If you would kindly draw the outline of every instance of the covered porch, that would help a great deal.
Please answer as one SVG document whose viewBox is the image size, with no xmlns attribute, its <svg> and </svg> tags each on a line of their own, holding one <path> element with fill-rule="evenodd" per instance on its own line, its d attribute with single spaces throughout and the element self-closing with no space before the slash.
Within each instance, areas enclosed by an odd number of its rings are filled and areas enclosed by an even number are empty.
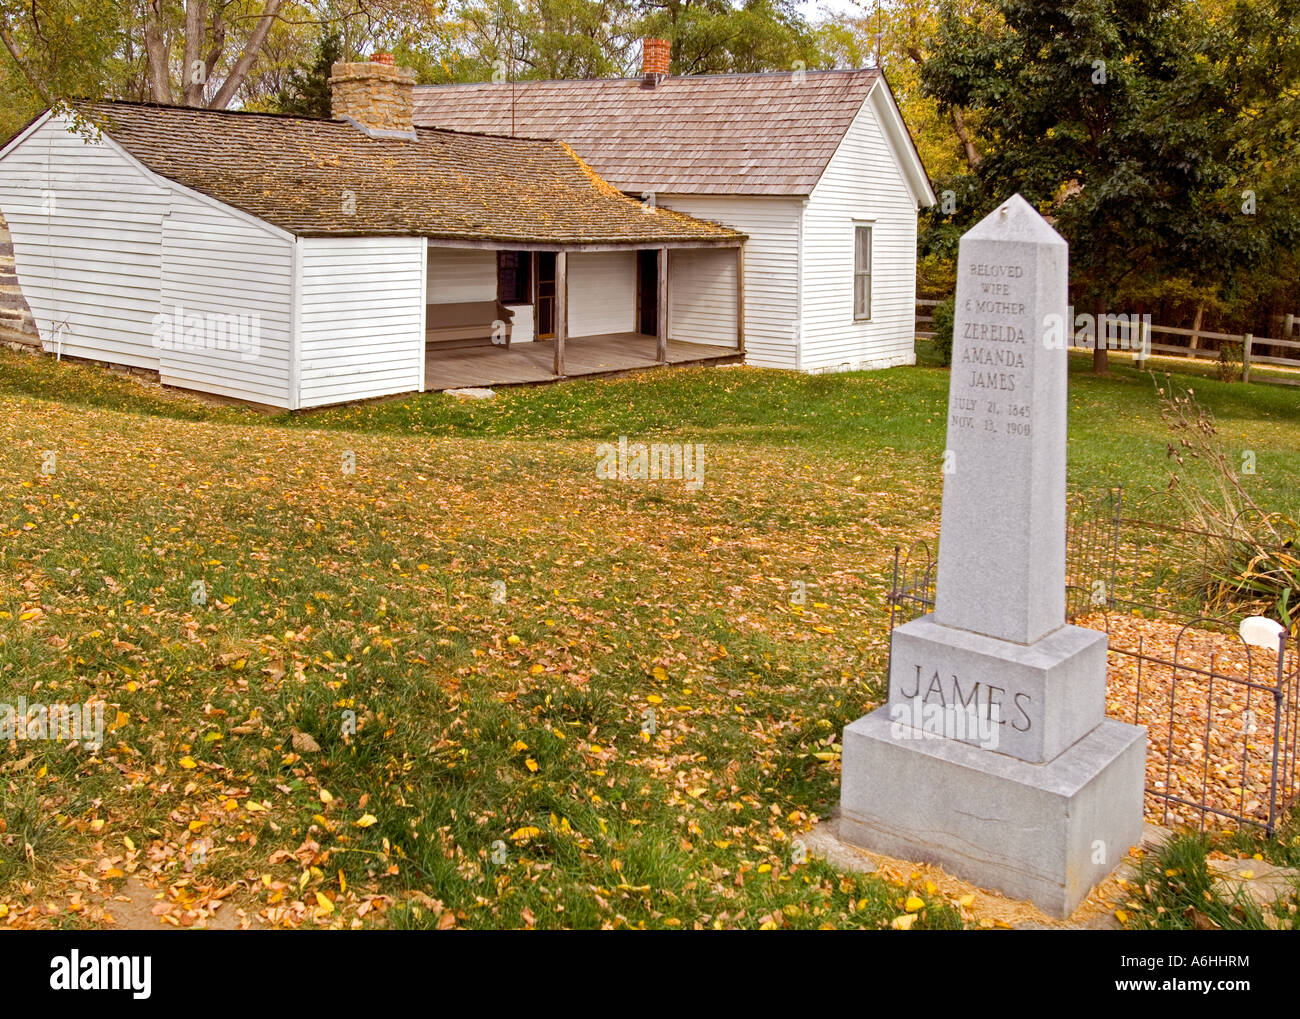
<svg viewBox="0 0 1300 1019">
<path fill-rule="evenodd" d="M 554 245 L 428 240 L 424 359 L 421 387 L 425 391 L 486 386 L 541 383 L 671 365 L 737 362 L 744 356 L 743 238 L 734 235 L 716 240 L 661 242 L 653 247 L 634 243 Z"/>
<path fill-rule="evenodd" d="M 564 360 L 565 376 L 555 374 L 555 341 L 541 340 L 504 347 L 480 347 L 426 353 L 425 390 L 553 382 L 563 378 L 606 374 L 669 365 L 739 362 L 743 357 L 739 350 L 681 340 L 668 340 L 665 360 L 660 361 L 656 336 L 632 332 L 579 337 L 567 340 Z"/>
</svg>

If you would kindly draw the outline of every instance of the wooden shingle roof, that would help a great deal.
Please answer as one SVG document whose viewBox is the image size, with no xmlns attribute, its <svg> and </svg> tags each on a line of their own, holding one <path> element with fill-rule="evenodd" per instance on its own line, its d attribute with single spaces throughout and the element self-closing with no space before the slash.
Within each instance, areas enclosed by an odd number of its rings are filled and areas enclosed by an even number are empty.
<svg viewBox="0 0 1300 1019">
<path fill-rule="evenodd" d="M 806 195 L 811 192 L 879 76 L 876 69 L 666 77 L 652 87 L 641 78 L 510 82 L 415 87 L 415 122 L 419 125 L 564 140 L 608 182 L 627 192 Z"/>
<path fill-rule="evenodd" d="M 152 171 L 299 236 L 424 236 L 435 239 L 567 245 L 576 244 L 653 245 L 670 242 L 737 244 L 744 234 L 669 210 L 648 208 L 605 183 L 562 142 L 514 139 L 419 128 L 414 140 L 372 137 L 348 122 L 108 101 L 81 107 L 106 135 Z"/>
</svg>

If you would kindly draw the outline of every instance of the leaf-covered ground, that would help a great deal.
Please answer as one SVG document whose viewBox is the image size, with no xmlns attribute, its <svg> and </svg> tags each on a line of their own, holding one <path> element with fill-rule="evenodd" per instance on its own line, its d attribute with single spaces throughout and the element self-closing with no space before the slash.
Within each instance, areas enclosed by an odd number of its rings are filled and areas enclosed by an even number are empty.
<svg viewBox="0 0 1300 1019">
<path fill-rule="evenodd" d="M 162 922 L 205 923 L 218 901 L 272 926 L 956 926 L 980 921 L 965 905 L 912 880 L 845 875 L 804 854 L 800 836 L 835 806 L 841 728 L 880 701 L 886 650 L 885 594 L 893 545 L 936 533 L 947 374 L 922 368 L 822 378 L 740 369 L 670 372 L 517 391 L 468 406 L 436 394 L 285 419 L 208 406 L 93 369 L 4 354 L 0 359 L 0 530 L 0 702 L 104 703 L 108 734 L 99 752 L 48 741 L 0 742 L 0 926 L 93 926 L 107 922 L 105 894 L 134 879 L 156 890 Z M 1071 382 L 1073 482 L 1158 482 L 1165 451 L 1147 380 L 1131 374 L 1100 382 L 1078 374 Z M 1205 385 L 1226 430 L 1259 450 L 1259 490 L 1276 504 L 1295 494 L 1297 409 L 1269 389 Z M 704 484 L 599 481 L 595 444 L 618 438 L 704 443 Z"/>
</svg>

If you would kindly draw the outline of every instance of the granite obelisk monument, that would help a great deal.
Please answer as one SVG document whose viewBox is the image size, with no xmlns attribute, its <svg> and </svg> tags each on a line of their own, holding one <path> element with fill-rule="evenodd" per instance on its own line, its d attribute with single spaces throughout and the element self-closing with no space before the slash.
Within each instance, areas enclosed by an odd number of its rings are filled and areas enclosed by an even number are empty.
<svg viewBox="0 0 1300 1019">
<path fill-rule="evenodd" d="M 1032 902 L 1053 915 L 1066 917 L 1141 837 L 1146 730 L 1104 718 L 1108 638 L 1065 622 L 1068 245 L 1019 194 L 999 206 L 960 241 L 935 609 L 892 632 L 888 702 L 844 731 L 840 837 L 894 856 L 937 863 L 973 883 Z"/>
</svg>

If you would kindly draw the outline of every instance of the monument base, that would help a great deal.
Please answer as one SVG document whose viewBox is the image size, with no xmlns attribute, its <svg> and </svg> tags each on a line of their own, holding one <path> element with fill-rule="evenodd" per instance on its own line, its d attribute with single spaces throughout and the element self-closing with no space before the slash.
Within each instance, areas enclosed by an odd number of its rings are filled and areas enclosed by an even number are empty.
<svg viewBox="0 0 1300 1019">
<path fill-rule="evenodd" d="M 955 733 L 945 730 L 945 735 L 1033 763 L 1049 762 L 1092 730 L 1104 719 L 1108 639 L 1106 633 L 1065 624 L 1032 644 L 1023 645 L 939 624 L 932 612 L 894 628 L 891 633 L 889 702 L 920 714 L 920 708 L 967 705 L 986 723 L 982 732 Z M 996 707 L 999 724 L 989 724 Z"/>
<path fill-rule="evenodd" d="M 1050 762 L 1037 765 L 945 738 L 928 738 L 891 720 L 886 706 L 851 723 L 844 731 L 840 834 L 846 842 L 897 857 L 941 865 L 959 877 L 1005 895 L 1029 900 L 1051 916 L 1068 917 L 1096 884 L 1109 874 L 1143 836 L 1146 728 L 1106 720 Z"/>
</svg>

